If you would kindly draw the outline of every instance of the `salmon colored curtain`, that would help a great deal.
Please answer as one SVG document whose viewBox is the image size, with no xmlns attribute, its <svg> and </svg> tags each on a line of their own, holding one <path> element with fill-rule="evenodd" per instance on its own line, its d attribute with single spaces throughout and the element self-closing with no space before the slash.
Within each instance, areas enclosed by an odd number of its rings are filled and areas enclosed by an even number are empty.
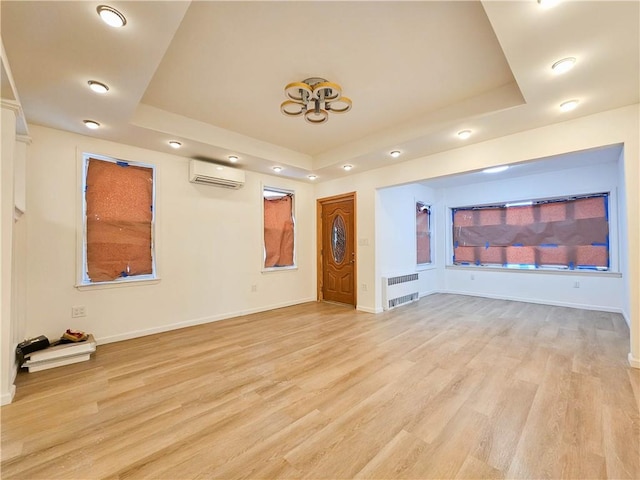
<svg viewBox="0 0 640 480">
<path fill-rule="evenodd" d="M 152 221 L 153 169 L 144 167 L 132 166 L 124 162 L 115 163 L 91 158 L 88 163 L 85 198 L 86 202 L 87 253 L 87 274 L 92 282 L 110 281 L 122 277 L 148 274 L 152 273 L 151 231 Z"/>
<path fill-rule="evenodd" d="M 607 209 L 608 196 L 601 195 L 592 197 L 548 202 L 528 206 L 496 207 L 454 210 L 453 221 L 454 264 L 486 264 L 550 266 L 562 266 L 570 269 L 579 268 L 607 269 L 609 265 L 609 243 Z"/>
<path fill-rule="evenodd" d="M 425 264 L 431 262 L 430 235 L 429 229 L 430 221 L 430 209 L 423 204 L 417 201 L 416 206 L 416 233 L 417 255 L 417 264 Z"/>
<path fill-rule="evenodd" d="M 273 198 L 264 198 L 264 221 L 265 267 L 277 267 L 290 266 L 294 265 L 294 227 L 292 211 L 292 195 L 287 195 L 283 197 Z"/>
</svg>

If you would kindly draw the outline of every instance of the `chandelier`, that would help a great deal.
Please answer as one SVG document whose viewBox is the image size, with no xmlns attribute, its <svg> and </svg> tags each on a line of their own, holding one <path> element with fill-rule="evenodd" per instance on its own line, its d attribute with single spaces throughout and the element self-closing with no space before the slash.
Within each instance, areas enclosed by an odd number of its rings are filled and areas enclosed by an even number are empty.
<svg viewBox="0 0 640 480">
<path fill-rule="evenodd" d="M 342 95 L 342 89 L 339 85 L 318 77 L 306 78 L 301 82 L 294 82 L 287 85 L 284 90 L 288 99 L 281 104 L 281 112 L 287 116 L 299 116 L 304 114 L 305 120 L 310 123 L 317 124 L 325 123 L 328 120 L 329 112 L 338 113 L 344 113 L 350 110 L 352 106 L 352 101 L 348 98 Z"/>
</svg>

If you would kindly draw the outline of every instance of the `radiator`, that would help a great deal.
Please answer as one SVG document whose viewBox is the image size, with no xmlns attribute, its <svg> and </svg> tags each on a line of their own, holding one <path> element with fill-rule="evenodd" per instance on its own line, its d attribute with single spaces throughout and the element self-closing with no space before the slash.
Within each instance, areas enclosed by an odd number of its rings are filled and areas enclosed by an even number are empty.
<svg viewBox="0 0 640 480">
<path fill-rule="evenodd" d="M 410 302 L 417 301 L 419 297 L 419 277 L 418 273 L 413 273 L 409 274 L 390 277 L 382 277 L 382 297 L 384 310 L 388 310 Z"/>
</svg>

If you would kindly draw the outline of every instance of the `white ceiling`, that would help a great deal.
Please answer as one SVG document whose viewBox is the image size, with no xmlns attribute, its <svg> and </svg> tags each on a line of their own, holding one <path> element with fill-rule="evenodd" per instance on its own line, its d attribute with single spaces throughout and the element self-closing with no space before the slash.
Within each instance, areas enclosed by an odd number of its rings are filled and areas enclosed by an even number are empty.
<svg viewBox="0 0 640 480">
<path fill-rule="evenodd" d="M 222 161 L 232 154 L 240 156 L 239 167 L 271 174 L 272 165 L 285 167 L 280 175 L 302 178 L 314 172 L 320 181 L 347 175 L 340 167 L 350 162 L 354 173 L 605 110 L 638 103 L 640 78 L 639 1 L 566 1 L 546 10 L 534 0 L 494 2 L 423 1 L 407 2 L 362 2 L 120 1 L 108 2 L 127 16 L 128 25 L 118 30 L 102 24 L 95 10 L 103 2 L 1 1 L 2 39 L 19 98 L 29 122 L 165 152 Z M 287 118 L 279 110 L 285 84 L 316 75 L 341 84 L 344 94 L 353 100 L 353 110 L 343 115 L 332 114 L 325 125 L 310 125 L 301 118 Z M 576 67 L 563 76 L 551 74 L 550 64 L 565 56 L 577 57 Z M 99 97 L 86 87 L 90 78 L 110 85 L 109 93 Z M 575 111 L 561 114 L 557 105 L 575 97 L 581 102 Z M 98 131 L 87 131 L 81 120 L 90 118 L 103 124 Z M 467 128 L 474 131 L 472 138 L 461 142 L 455 132 Z M 184 143 L 177 152 L 166 143 L 173 138 Z M 396 160 L 387 154 L 396 148 L 404 153 Z M 7 80 L 3 69 L 3 97 Z"/>
</svg>

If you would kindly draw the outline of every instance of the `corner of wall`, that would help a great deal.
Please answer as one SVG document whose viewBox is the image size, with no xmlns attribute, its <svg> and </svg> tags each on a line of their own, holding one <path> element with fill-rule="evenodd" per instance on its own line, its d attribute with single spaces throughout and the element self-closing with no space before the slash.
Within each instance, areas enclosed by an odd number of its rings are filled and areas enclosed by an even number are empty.
<svg viewBox="0 0 640 480">
<path fill-rule="evenodd" d="M 628 361 L 631 367 L 633 368 L 640 369 L 640 359 L 633 356 L 631 352 L 629 352 L 628 357 Z"/>
</svg>

